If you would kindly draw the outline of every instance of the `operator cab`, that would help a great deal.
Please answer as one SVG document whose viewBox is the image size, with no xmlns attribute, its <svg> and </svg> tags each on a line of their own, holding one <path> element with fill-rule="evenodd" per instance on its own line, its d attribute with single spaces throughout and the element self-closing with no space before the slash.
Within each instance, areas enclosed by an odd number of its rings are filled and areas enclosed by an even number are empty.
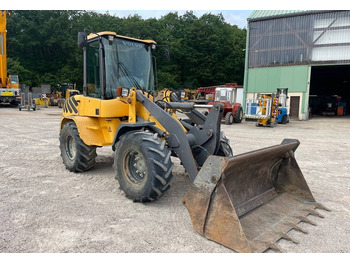
<svg viewBox="0 0 350 262">
<path fill-rule="evenodd" d="M 84 33 L 79 33 L 78 38 L 78 45 L 84 49 L 84 95 L 95 98 L 107 99 L 113 99 L 117 97 L 117 88 L 120 87 L 129 89 L 133 87 L 147 92 L 154 90 L 154 72 L 152 56 L 152 50 L 155 49 L 156 43 L 152 40 L 143 40 L 121 36 L 113 32 L 102 32 L 97 34 L 93 33 L 88 36 Z"/>
<path fill-rule="evenodd" d="M 215 101 L 221 102 L 226 101 L 230 102 L 230 104 L 236 103 L 235 102 L 235 89 L 233 88 L 216 88 L 215 93 Z"/>
<path fill-rule="evenodd" d="M 18 75 L 9 75 L 9 80 L 11 84 L 18 84 Z"/>
</svg>

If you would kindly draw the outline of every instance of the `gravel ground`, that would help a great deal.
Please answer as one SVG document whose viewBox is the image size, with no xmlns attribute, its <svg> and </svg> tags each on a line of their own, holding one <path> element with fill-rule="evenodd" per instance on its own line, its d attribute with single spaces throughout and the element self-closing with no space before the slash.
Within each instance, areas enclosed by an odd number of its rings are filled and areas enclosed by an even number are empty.
<svg viewBox="0 0 350 262">
<path fill-rule="evenodd" d="M 98 148 L 97 164 L 94 168 L 84 173 L 71 173 L 65 169 L 60 156 L 58 135 L 61 112 L 58 107 L 46 108 L 33 112 L 0 105 L 0 253 L 86 252 L 108 253 L 113 252 L 165 252 L 184 253 L 188 252 L 227 253 L 234 252 L 195 233 L 188 212 L 181 202 L 190 185 L 190 180 L 177 159 L 172 159 L 175 164 L 172 187 L 160 200 L 150 203 L 134 203 L 126 198 L 114 178 L 112 151 L 111 147 Z M 301 222 L 300 226 L 309 231 L 309 235 L 292 230 L 288 233 L 300 242 L 295 244 L 286 240 L 279 240 L 278 245 L 286 252 L 292 253 L 341 252 L 350 252 L 350 162 L 348 153 L 350 146 L 350 117 L 330 117 L 328 118 L 314 118 L 308 121 L 293 121 L 286 125 L 280 125 L 274 128 L 256 128 L 253 122 L 244 122 L 230 126 L 223 125 L 222 129 L 230 140 L 235 154 L 242 153 L 277 144 L 285 138 L 295 138 L 300 140 L 301 144 L 296 152 L 296 158 L 308 184 L 316 200 L 333 210 L 332 212 L 320 211 L 326 218 L 308 216 L 319 225 L 315 226 Z"/>
</svg>

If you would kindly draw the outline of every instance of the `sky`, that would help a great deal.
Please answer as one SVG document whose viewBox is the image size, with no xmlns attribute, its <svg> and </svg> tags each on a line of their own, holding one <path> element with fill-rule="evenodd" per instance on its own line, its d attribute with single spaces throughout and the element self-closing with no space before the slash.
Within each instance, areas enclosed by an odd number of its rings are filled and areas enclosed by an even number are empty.
<svg viewBox="0 0 350 262">
<path fill-rule="evenodd" d="M 224 17 L 226 22 L 232 25 L 236 25 L 240 28 L 243 28 L 247 26 L 247 20 L 248 16 L 252 13 L 252 10 L 192 10 L 195 16 L 199 17 L 206 13 L 210 13 L 215 15 L 221 13 L 222 13 Z M 109 10 L 108 9 L 109 14 L 117 16 L 122 18 L 137 14 L 144 19 L 152 18 L 156 18 L 158 19 L 170 12 L 178 12 L 179 15 L 183 15 L 187 10 Z M 99 12 L 105 13 L 107 10 L 100 10 Z"/>
<path fill-rule="evenodd" d="M 247 27 L 247 17 L 255 10 L 332 10 L 336 9 L 341 10 L 348 10 L 349 6 L 348 2 L 343 0 L 321 1 L 315 2 L 316 1 L 294 0 L 289 2 L 277 0 L 239 0 L 212 0 L 208 1 L 198 0 L 173 0 L 169 1 L 163 0 L 132 0 L 128 1 L 122 0 L 106 0 L 100 1 L 96 0 L 90 1 L 77 1 L 67 0 L 51 1 L 33 0 L 29 1 L 25 0 L 17 0 L 13 1 L 2 1 L 1 5 L 3 9 L 8 10 L 91 10 L 101 12 L 108 10 L 110 14 L 121 17 L 125 17 L 136 14 L 140 15 L 144 20 L 152 17 L 159 18 L 167 13 L 176 11 L 181 15 L 190 10 L 198 17 L 206 13 L 217 14 L 222 13 L 226 22 L 232 25 L 236 25 L 240 28 Z"/>
</svg>

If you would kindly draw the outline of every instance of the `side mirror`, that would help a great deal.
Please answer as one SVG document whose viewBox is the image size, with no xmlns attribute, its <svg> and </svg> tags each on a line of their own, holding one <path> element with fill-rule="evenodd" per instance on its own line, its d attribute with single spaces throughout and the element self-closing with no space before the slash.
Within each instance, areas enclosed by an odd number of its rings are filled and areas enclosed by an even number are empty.
<svg viewBox="0 0 350 262">
<path fill-rule="evenodd" d="M 83 32 L 78 32 L 78 46 L 79 48 L 83 48 L 87 46 L 87 33 Z"/>
</svg>

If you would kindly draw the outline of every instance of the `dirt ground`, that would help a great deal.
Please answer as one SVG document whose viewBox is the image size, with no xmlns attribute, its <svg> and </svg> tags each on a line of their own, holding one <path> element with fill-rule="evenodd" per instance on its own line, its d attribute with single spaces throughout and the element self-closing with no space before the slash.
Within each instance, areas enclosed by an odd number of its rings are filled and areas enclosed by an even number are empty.
<svg viewBox="0 0 350 262">
<path fill-rule="evenodd" d="M 150 203 L 134 203 L 125 197 L 114 178 L 112 151 L 111 147 L 98 148 L 97 164 L 94 168 L 84 173 L 71 173 L 65 169 L 60 156 L 58 135 L 61 113 L 58 107 L 46 108 L 33 112 L 0 105 L 0 253 L 85 252 L 107 253 L 112 252 L 165 252 L 184 253 L 188 252 L 229 253 L 233 251 L 206 239 L 194 232 L 187 209 L 181 202 L 190 185 L 190 180 L 177 159 L 172 159 L 175 164 L 172 187 L 160 200 Z M 332 212 L 320 211 L 326 218 L 308 216 L 319 225 L 315 226 L 301 222 L 300 226 L 310 232 L 306 234 L 292 230 L 288 234 L 298 240 L 300 244 L 295 244 L 286 240 L 279 240 L 278 245 L 286 252 L 292 253 L 319 252 L 350 252 L 350 160 L 349 156 L 350 140 L 350 117 L 329 117 L 325 118 L 314 118 L 308 121 L 293 121 L 286 125 L 279 125 L 274 128 L 256 128 L 253 122 L 244 122 L 230 126 L 222 125 L 222 129 L 230 140 L 235 155 L 279 143 L 285 138 L 297 138 L 301 143 L 296 152 L 296 158 L 308 184 L 316 200 L 333 210 Z"/>
</svg>

